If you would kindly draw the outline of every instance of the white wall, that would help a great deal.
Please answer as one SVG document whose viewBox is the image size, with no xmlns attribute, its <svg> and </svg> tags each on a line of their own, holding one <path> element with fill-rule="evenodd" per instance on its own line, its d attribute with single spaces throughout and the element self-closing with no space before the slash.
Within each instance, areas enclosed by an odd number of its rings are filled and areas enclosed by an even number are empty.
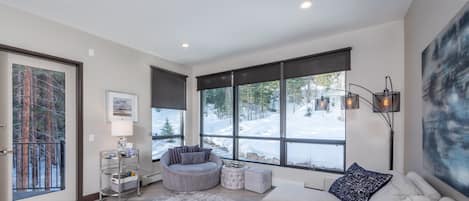
<svg viewBox="0 0 469 201">
<path fill-rule="evenodd" d="M 453 189 L 436 178 L 428 174 L 423 167 L 422 138 L 422 129 L 421 125 L 422 111 L 422 89 L 421 66 L 421 53 L 428 45 L 443 29 L 468 0 L 414 0 L 405 18 L 405 86 L 407 95 L 405 100 L 408 109 L 405 112 L 405 133 L 407 133 L 405 140 L 405 167 L 406 171 L 416 171 L 420 173 L 443 193 L 459 200 L 469 200 L 468 198 Z"/>
<path fill-rule="evenodd" d="M 53 22 L 0 5 L 0 43 L 49 54 L 84 62 L 84 195 L 99 192 L 99 151 L 116 147 L 117 139 L 110 136 L 110 128 L 105 119 L 105 90 L 113 90 L 134 93 L 139 96 L 139 121 L 136 125 L 135 135 L 130 141 L 136 142 L 142 151 L 143 166 L 147 169 L 154 168 L 151 159 L 151 145 L 150 76 L 150 64 L 185 74 L 190 74 L 190 68 L 179 65 L 111 42 L 57 23 Z M 88 57 L 88 47 L 96 50 L 96 56 Z M 95 142 L 89 142 L 87 136 L 91 134 L 96 134 Z M 190 130 L 191 121 L 186 124 L 186 130 Z M 187 114 L 190 115 L 190 96 L 189 99 L 189 110 Z"/>
<path fill-rule="evenodd" d="M 397 21 L 380 25 L 312 40 L 271 49 L 264 50 L 213 62 L 193 66 L 193 72 L 195 76 L 218 72 L 301 56 L 352 46 L 352 58 L 351 71 L 347 73 L 347 80 L 354 83 L 361 84 L 377 92 L 384 89 L 384 75 L 391 75 L 396 89 L 404 96 L 404 21 Z M 368 168 L 385 171 L 388 167 L 389 155 L 389 141 L 388 130 L 383 121 L 367 107 L 363 104 L 359 111 L 348 111 L 346 129 L 347 133 L 346 146 L 346 156 L 347 166 L 355 161 Z M 278 181 L 287 180 L 302 182 L 306 181 L 316 183 L 322 181 L 322 177 L 330 174 L 301 170 L 286 171 L 291 169 L 269 166 L 264 166 L 274 169 L 274 180 Z M 396 113 L 395 166 L 398 171 L 403 171 L 404 144 L 403 121 L 404 102 L 402 102 L 401 112 Z M 192 143 L 197 144 L 199 140 L 199 124 L 198 107 L 194 107 L 193 117 L 193 139 Z M 194 85 L 192 89 L 193 105 L 199 105 L 199 95 Z M 367 98 L 372 96 L 363 93 Z"/>
</svg>

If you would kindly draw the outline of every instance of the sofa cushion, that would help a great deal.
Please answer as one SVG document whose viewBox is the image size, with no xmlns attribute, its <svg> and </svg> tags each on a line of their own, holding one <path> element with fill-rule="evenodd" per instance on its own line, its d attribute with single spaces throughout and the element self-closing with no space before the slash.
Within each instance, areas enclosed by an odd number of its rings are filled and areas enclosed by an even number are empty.
<svg viewBox="0 0 469 201">
<path fill-rule="evenodd" d="M 338 198 L 343 201 L 368 201 L 371 196 L 380 189 L 384 186 L 391 180 L 392 176 L 391 174 L 384 174 L 367 170 L 354 163 L 346 172 L 344 176 L 339 178 L 334 182 L 329 190 L 329 192 L 336 196 Z"/>
<path fill-rule="evenodd" d="M 200 152 L 200 148 L 199 145 L 196 145 L 192 146 L 187 146 L 187 152 Z"/>
<path fill-rule="evenodd" d="M 451 198 L 447 197 L 444 197 L 439 200 L 440 201 L 455 201 Z"/>
<path fill-rule="evenodd" d="M 409 178 L 420 190 L 423 194 L 425 196 L 429 198 L 433 201 L 437 201 L 441 198 L 441 194 L 434 188 L 421 177 L 421 176 L 414 172 L 410 172 L 407 174 L 407 178 Z"/>
<path fill-rule="evenodd" d="M 169 167 L 170 170 L 180 173 L 204 173 L 212 171 L 217 169 L 217 164 L 213 162 L 205 162 L 207 163 L 194 164 L 186 165 L 178 164 L 174 164 L 170 166 Z"/>
<path fill-rule="evenodd" d="M 302 185 L 297 185 L 287 184 L 285 185 L 281 185 L 274 188 L 262 201 L 287 201 L 291 200 L 298 201 L 339 201 L 335 196 L 331 194 L 326 191 L 322 191 L 304 188 Z"/>
<path fill-rule="evenodd" d="M 177 164 L 181 163 L 181 153 L 183 153 L 187 152 L 187 147 L 174 147 L 176 148 L 172 148 L 168 149 L 168 150 L 170 157 L 170 164 Z"/>
<path fill-rule="evenodd" d="M 419 195 L 417 196 L 410 196 L 403 200 L 404 201 L 431 201 L 429 198 L 424 196 Z"/>
<path fill-rule="evenodd" d="M 205 152 L 205 161 L 209 161 L 210 159 L 210 157 L 212 149 L 208 148 L 202 148 L 199 150 Z"/>
<path fill-rule="evenodd" d="M 203 150 L 203 149 L 200 148 L 199 145 L 195 145 L 193 146 L 182 146 L 168 149 L 168 150 L 170 157 L 170 164 L 178 164 L 182 163 L 181 153 L 195 152 L 199 152 Z"/>
<path fill-rule="evenodd" d="M 403 174 L 396 171 L 389 171 L 393 176 L 390 182 L 374 194 L 370 199 L 370 201 L 401 201 L 405 199 L 410 196 L 417 196 L 422 194 L 416 186 Z"/>
<path fill-rule="evenodd" d="M 181 153 L 181 164 L 185 165 L 190 164 L 197 164 L 206 162 L 205 158 L 205 152 L 188 152 L 186 153 Z"/>
</svg>

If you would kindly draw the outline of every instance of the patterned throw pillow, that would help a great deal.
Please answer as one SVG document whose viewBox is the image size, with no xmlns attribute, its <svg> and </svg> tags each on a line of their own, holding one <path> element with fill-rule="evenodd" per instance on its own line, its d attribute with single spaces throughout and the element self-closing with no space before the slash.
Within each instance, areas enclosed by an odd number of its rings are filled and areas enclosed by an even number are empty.
<svg viewBox="0 0 469 201">
<path fill-rule="evenodd" d="M 381 189 L 384 186 L 392 179 L 392 174 L 384 174 L 367 170 L 354 163 L 345 173 L 345 175 L 337 179 L 330 187 L 329 192 L 334 195 L 342 201 L 368 201 L 374 193 Z"/>
<path fill-rule="evenodd" d="M 177 155 L 175 151 L 175 149 L 171 148 L 168 149 L 169 159 L 169 165 L 176 164 L 177 162 Z"/>
</svg>

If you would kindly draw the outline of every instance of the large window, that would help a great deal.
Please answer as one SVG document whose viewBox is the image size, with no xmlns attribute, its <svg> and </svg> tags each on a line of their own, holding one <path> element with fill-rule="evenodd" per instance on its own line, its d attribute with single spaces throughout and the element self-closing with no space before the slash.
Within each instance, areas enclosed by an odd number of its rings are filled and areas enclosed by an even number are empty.
<svg viewBox="0 0 469 201">
<path fill-rule="evenodd" d="M 186 80 L 187 76 L 180 74 L 156 67 L 151 67 L 151 88 L 152 96 L 151 94 L 152 120 L 152 160 L 156 161 L 160 160 L 164 153 L 170 148 L 183 145 L 184 143 L 184 115 L 186 108 Z"/>
<path fill-rule="evenodd" d="M 342 107 L 342 97 L 345 92 L 345 72 L 337 72 L 304 77 L 285 79 L 284 135 L 281 131 L 281 81 L 272 81 L 240 85 L 236 87 L 229 87 L 201 90 L 201 108 L 203 112 L 201 116 L 202 143 L 204 147 L 212 148 L 216 154 L 228 159 L 232 159 L 293 167 L 340 172 L 344 170 L 345 152 L 345 111 Z M 237 119 L 237 132 L 232 128 Z M 233 97 L 233 91 L 237 92 L 237 97 Z M 233 108 L 237 108 L 236 114 Z M 237 100 L 235 105 L 233 100 Z"/>
<path fill-rule="evenodd" d="M 239 145 L 238 158 L 242 160 L 267 163 L 280 165 L 280 110 L 280 85 L 279 81 L 270 81 L 268 82 L 263 82 L 238 86 L 238 114 L 239 124 L 238 133 Z"/>
<path fill-rule="evenodd" d="M 345 168 L 345 149 L 346 117 L 343 105 L 343 96 L 345 95 L 346 71 L 350 69 L 350 47 L 338 50 L 302 57 L 235 70 L 197 77 L 197 87 L 201 95 L 201 142 L 202 146 L 211 148 L 223 158 L 288 167 L 333 172 L 343 172 Z"/>
<path fill-rule="evenodd" d="M 342 98 L 345 92 L 345 72 L 332 73 L 288 79 L 286 81 L 286 132 L 287 152 L 286 157 L 287 165 L 304 167 L 318 169 L 323 169 L 341 171 L 344 167 L 345 122 L 345 111 L 342 107 Z"/>
<path fill-rule="evenodd" d="M 202 140 L 202 146 L 212 149 L 216 154 L 225 158 L 232 159 L 234 151 L 233 148 L 234 143 L 233 138 L 233 91 L 231 87 L 220 88 L 203 90 L 201 95 L 202 99 L 202 122 L 201 133 L 205 136 Z"/>
<path fill-rule="evenodd" d="M 242 85 L 238 87 L 239 94 L 238 98 L 239 108 L 239 136 L 268 137 L 280 137 L 280 102 L 279 98 L 280 92 L 280 88 L 279 81 L 269 81 L 271 82 L 266 82 Z"/>
<path fill-rule="evenodd" d="M 181 146 L 183 141 L 183 129 L 184 111 L 180 110 L 168 109 L 163 109 L 153 108 L 152 111 L 152 160 L 159 160 L 164 153 L 170 148 L 177 146 Z"/>
</svg>

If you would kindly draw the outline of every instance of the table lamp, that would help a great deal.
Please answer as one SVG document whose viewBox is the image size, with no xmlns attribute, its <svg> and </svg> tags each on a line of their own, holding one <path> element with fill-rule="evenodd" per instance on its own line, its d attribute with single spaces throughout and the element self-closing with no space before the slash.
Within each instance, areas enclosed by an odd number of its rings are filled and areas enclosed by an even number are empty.
<svg viewBox="0 0 469 201">
<path fill-rule="evenodd" d="M 132 136 L 133 134 L 133 121 L 121 121 L 117 120 L 119 121 L 113 121 L 112 124 L 112 130 L 111 135 L 113 136 L 120 137 L 118 143 L 118 149 L 121 150 L 125 150 L 127 142 L 126 136 Z"/>
</svg>

